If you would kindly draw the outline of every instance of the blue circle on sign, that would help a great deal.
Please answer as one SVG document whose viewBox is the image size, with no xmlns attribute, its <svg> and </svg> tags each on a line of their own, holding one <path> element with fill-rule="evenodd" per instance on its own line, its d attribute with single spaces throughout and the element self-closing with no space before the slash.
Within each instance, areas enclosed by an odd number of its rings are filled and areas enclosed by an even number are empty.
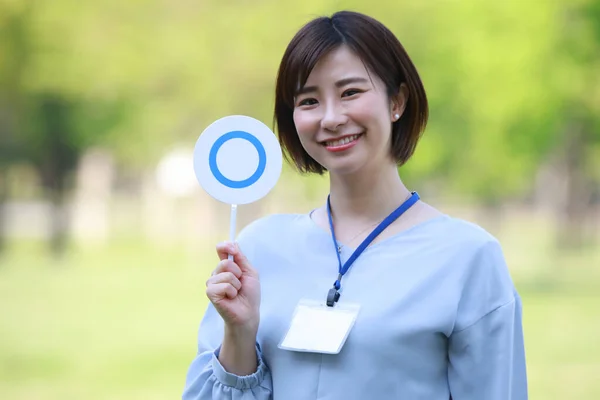
<svg viewBox="0 0 600 400">
<path fill-rule="evenodd" d="M 249 133 L 244 131 L 231 131 L 218 138 L 214 143 L 209 154 L 209 167 L 214 177 L 222 184 L 230 188 L 239 189 L 245 188 L 253 184 L 258 181 L 264 172 L 266 165 L 266 152 L 261 142 L 256 137 Z M 258 153 L 259 159 L 258 165 L 256 171 L 247 179 L 236 181 L 226 178 L 220 171 L 217 165 L 217 154 L 222 145 L 232 139 L 243 139 L 249 141 L 256 149 Z"/>
</svg>

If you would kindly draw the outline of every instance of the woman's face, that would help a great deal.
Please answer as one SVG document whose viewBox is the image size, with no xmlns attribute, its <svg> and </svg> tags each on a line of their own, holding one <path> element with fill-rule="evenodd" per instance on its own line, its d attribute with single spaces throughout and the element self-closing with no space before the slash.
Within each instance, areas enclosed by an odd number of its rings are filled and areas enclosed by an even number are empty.
<svg viewBox="0 0 600 400">
<path fill-rule="evenodd" d="M 353 53 L 347 46 L 341 46 L 322 58 L 311 72 L 304 87 L 296 97 L 293 117 L 300 141 L 308 154 L 331 173 L 350 174 L 369 166 L 395 164 L 390 151 L 392 122 L 396 121 L 404 108 L 404 99 L 401 94 L 396 100 L 390 100 L 384 83 L 373 73 L 369 73 L 360 58 Z"/>
</svg>

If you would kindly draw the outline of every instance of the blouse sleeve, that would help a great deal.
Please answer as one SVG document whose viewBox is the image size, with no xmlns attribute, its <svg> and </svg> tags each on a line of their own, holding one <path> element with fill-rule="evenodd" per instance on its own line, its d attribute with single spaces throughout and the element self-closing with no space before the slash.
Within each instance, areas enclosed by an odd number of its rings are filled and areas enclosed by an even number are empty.
<svg viewBox="0 0 600 400">
<path fill-rule="evenodd" d="M 464 290 L 455 327 L 449 338 L 449 365 L 448 376 L 450 393 L 453 400 L 526 400 L 528 396 L 524 340 L 522 324 L 522 302 L 512 283 L 499 243 L 492 241 L 485 244 L 471 263 L 471 267 L 464 282 Z"/>
<path fill-rule="evenodd" d="M 524 400 L 528 399 L 527 388 L 524 343 L 521 324 L 521 302 L 517 295 L 512 301 L 499 307 L 482 318 L 472 325 L 451 335 L 449 343 L 449 357 L 450 365 L 448 374 L 450 390 L 453 400 Z"/>
<path fill-rule="evenodd" d="M 227 372 L 220 363 L 218 359 L 223 332 L 223 324 L 221 318 L 212 305 L 209 305 L 201 324 L 198 335 L 198 351 L 188 370 L 182 400 L 210 400 L 214 399 L 233 400 L 270 400 L 272 396 L 272 384 L 270 372 L 263 358 L 260 345 L 256 344 L 258 363 L 257 369 L 253 374 L 246 376 L 238 376 Z"/>
</svg>

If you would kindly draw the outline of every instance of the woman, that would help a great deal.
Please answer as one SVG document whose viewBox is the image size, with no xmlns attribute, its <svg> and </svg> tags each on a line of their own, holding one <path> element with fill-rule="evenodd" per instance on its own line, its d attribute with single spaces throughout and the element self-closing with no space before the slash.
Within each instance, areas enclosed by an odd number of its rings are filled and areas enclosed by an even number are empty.
<svg viewBox="0 0 600 400">
<path fill-rule="evenodd" d="M 254 222 L 243 230 L 237 242 L 217 245 L 220 262 L 207 282 L 206 293 L 211 302 L 199 328 L 198 353 L 189 369 L 183 399 L 272 399 L 279 400 L 334 399 L 519 400 L 528 398 L 521 316 L 521 301 L 513 285 L 499 243 L 483 229 L 439 212 L 406 188 L 398 174 L 398 166 L 406 163 L 413 153 L 428 116 L 427 98 L 415 67 L 394 34 L 372 18 L 352 12 L 338 12 L 330 18 L 318 18 L 305 25 L 291 41 L 281 61 L 276 88 L 275 115 L 282 149 L 301 172 L 330 173 L 330 193 L 323 206 L 306 215 L 273 215 Z"/>
</svg>

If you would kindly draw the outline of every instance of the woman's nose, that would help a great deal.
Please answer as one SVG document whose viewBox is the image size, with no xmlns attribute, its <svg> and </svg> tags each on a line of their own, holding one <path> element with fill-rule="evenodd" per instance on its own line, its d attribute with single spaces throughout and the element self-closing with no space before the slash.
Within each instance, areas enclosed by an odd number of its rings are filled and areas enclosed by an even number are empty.
<svg viewBox="0 0 600 400">
<path fill-rule="evenodd" d="M 338 128 L 346 123 L 348 119 L 343 109 L 339 105 L 333 104 L 328 106 L 327 106 L 326 110 L 321 121 L 321 127 L 326 130 L 332 131 L 336 131 Z"/>
</svg>

